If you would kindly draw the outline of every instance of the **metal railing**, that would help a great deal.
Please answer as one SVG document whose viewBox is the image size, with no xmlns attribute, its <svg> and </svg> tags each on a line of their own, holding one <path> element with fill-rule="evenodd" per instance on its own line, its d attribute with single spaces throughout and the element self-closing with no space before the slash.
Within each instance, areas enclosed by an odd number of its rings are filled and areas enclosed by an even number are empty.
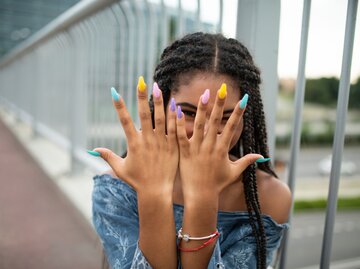
<svg viewBox="0 0 360 269">
<path fill-rule="evenodd" d="M 103 169 L 103 164 L 86 155 L 85 150 L 98 146 L 108 147 L 117 152 L 122 152 L 126 146 L 124 136 L 109 100 L 109 89 L 113 86 L 117 88 L 124 99 L 133 118 L 137 118 L 136 98 L 134 90 L 137 76 L 142 75 L 149 84 L 152 80 L 152 72 L 161 51 L 172 40 L 186 33 L 200 30 L 214 32 L 222 30 L 223 22 L 224 0 L 208 1 L 218 6 L 218 21 L 210 23 L 201 20 L 201 0 L 196 1 L 196 8 L 192 10 L 183 9 L 182 0 L 178 0 L 176 8 L 168 6 L 166 1 L 128 0 L 83 0 L 12 51 L 0 61 L 0 98 L 1 104 L 16 113 L 17 117 L 32 123 L 34 134 L 45 136 L 68 150 L 72 158 L 72 170 L 77 171 L 84 163 L 94 168 Z M 249 47 L 262 71 L 265 91 L 263 92 L 269 132 L 270 153 L 274 157 L 275 145 L 275 123 L 277 87 L 277 52 L 279 36 L 280 0 L 262 0 L 246 1 L 238 0 L 236 36 Z M 328 211 L 326 220 L 321 268 L 329 268 L 331 243 L 344 138 L 345 124 L 349 91 L 349 80 L 358 0 L 349 0 L 342 72 L 339 93 L 336 131 L 334 139 L 333 158 Z M 304 0 L 303 21 L 296 94 L 295 118 L 293 128 L 289 177 L 290 188 L 294 191 L 295 185 L 297 158 L 300 146 L 301 117 L 304 100 L 306 53 L 311 0 Z M 285 269 L 287 236 L 285 236 L 283 252 L 280 267 Z"/>
</svg>

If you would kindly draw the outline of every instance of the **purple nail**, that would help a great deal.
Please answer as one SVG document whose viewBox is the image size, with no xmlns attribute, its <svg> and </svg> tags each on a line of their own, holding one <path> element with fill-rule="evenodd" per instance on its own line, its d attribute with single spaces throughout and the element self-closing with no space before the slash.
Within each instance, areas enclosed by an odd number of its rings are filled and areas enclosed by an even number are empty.
<svg viewBox="0 0 360 269">
<path fill-rule="evenodd" d="M 179 119 L 183 118 L 182 117 L 182 113 L 181 106 L 178 106 L 177 113 L 178 120 Z"/>
<path fill-rule="evenodd" d="M 206 105 L 208 103 L 210 95 L 210 93 L 209 89 L 206 89 L 204 93 L 201 97 L 201 100 L 202 104 Z"/>
<path fill-rule="evenodd" d="M 161 94 L 161 92 L 159 88 L 157 83 L 155 82 L 154 81 L 153 88 L 153 95 L 157 98 L 159 98 Z"/>
<path fill-rule="evenodd" d="M 171 98 L 170 106 L 170 110 L 173 112 L 175 112 L 176 108 L 176 106 L 175 99 L 173 98 Z"/>
</svg>

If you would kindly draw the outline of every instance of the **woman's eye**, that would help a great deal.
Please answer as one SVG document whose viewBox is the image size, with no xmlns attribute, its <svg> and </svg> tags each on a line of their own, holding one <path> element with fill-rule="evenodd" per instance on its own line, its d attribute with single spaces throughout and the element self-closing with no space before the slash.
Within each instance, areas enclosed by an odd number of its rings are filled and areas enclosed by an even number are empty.
<svg viewBox="0 0 360 269">
<path fill-rule="evenodd" d="M 186 117 L 195 118 L 196 114 L 196 112 L 190 111 L 183 111 L 183 112 Z"/>
</svg>

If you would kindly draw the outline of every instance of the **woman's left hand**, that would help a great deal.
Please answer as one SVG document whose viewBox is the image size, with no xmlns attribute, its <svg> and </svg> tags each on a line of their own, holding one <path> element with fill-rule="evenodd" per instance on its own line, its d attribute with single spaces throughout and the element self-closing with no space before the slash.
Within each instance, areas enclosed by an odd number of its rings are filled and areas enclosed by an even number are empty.
<svg viewBox="0 0 360 269">
<path fill-rule="evenodd" d="M 185 202 L 188 197 L 198 196 L 204 194 L 218 195 L 226 187 L 238 179 L 246 168 L 257 160 L 264 157 L 259 154 L 248 154 L 241 158 L 235 161 L 231 161 L 228 154 L 230 145 L 235 129 L 239 126 L 245 107 L 240 108 L 240 100 L 234 109 L 221 134 L 218 134 L 219 126 L 222 118 L 226 96 L 226 90 L 222 89 L 218 91 L 214 105 L 210 116 L 208 129 L 204 133 L 204 129 L 206 118 L 207 105 L 206 98 L 202 103 L 203 94 L 200 98 L 194 124 L 193 136 L 188 140 L 185 128 L 185 117 L 178 106 L 177 129 L 177 135 L 180 153 L 179 167 Z"/>
</svg>

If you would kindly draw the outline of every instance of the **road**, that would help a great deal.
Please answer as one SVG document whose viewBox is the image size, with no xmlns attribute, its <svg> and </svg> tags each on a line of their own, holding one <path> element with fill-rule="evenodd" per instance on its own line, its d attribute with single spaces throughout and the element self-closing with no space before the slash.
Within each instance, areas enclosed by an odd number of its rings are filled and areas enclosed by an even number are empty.
<svg viewBox="0 0 360 269">
<path fill-rule="evenodd" d="M 298 178 L 305 179 L 309 179 L 320 176 L 318 166 L 319 162 L 324 158 L 332 153 L 332 147 L 325 147 L 323 148 L 301 148 L 298 158 L 298 162 L 297 171 Z M 357 169 L 356 172 L 352 177 L 358 177 L 360 181 L 360 146 L 355 146 L 353 147 L 348 147 L 344 148 L 343 160 L 349 160 L 356 164 Z M 287 161 L 289 160 L 290 153 L 288 149 L 277 149 L 276 154 L 277 158 Z M 325 179 L 329 177 L 324 176 Z"/>
<path fill-rule="evenodd" d="M 314 212 L 312 213 L 299 213 L 294 215 L 293 218 L 290 231 L 290 237 L 288 247 L 287 268 L 296 269 L 310 266 L 319 265 L 320 261 L 324 227 L 325 217 L 325 212 Z M 332 243 L 332 251 L 331 260 L 336 261 L 360 257 L 360 211 L 351 211 L 349 212 L 338 212 L 336 218 L 334 230 L 334 235 Z"/>
</svg>

